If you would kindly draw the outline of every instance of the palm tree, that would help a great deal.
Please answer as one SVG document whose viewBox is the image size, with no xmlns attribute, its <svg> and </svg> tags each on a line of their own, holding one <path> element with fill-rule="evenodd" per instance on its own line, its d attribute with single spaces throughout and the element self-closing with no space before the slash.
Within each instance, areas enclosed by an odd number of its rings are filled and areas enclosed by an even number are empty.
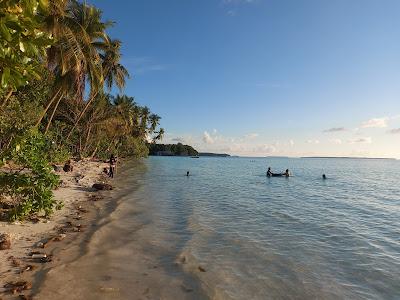
<svg viewBox="0 0 400 300">
<path fill-rule="evenodd" d="M 160 122 L 161 117 L 155 114 L 151 114 L 149 118 L 150 125 L 150 129 L 149 127 L 150 132 L 154 132 L 158 125 L 159 125 L 159 120 Z"/>
<path fill-rule="evenodd" d="M 97 49 L 103 50 L 103 52 L 98 54 L 102 62 L 101 66 L 103 79 L 102 84 L 105 83 L 108 90 L 111 90 L 112 86 L 115 85 L 121 90 L 125 87 L 125 78 L 129 78 L 129 74 L 125 67 L 123 67 L 120 63 L 121 56 L 120 52 L 121 42 L 118 40 L 112 40 L 107 36 L 105 35 L 102 40 L 93 42 Z M 92 101 L 96 96 L 100 89 L 95 89 L 91 96 L 87 102 L 85 107 L 82 111 L 71 130 L 67 137 L 67 141 L 73 132 L 83 115 L 91 104 Z"/>
<path fill-rule="evenodd" d="M 157 135 L 153 138 L 153 142 L 157 141 L 158 140 L 162 140 L 164 136 L 165 132 L 163 128 L 159 128 L 161 129 L 157 132 L 156 131 Z"/>
<path fill-rule="evenodd" d="M 58 0 L 52 6 L 52 15 L 48 18 L 49 30 L 54 36 L 57 41 L 48 51 L 48 60 L 49 68 L 55 72 L 57 80 L 61 82 L 67 80 L 72 88 L 68 93 L 72 92 L 74 97 L 84 103 L 85 84 L 89 82 L 89 99 L 74 123 L 73 129 L 79 121 L 89 105 L 103 87 L 104 80 L 103 76 L 102 59 L 99 52 L 105 47 L 107 39 L 105 32 L 106 28 L 110 26 L 111 22 L 102 22 L 100 10 L 84 3 L 80 3 L 75 0 Z M 50 127 L 52 119 L 60 101 L 60 97 L 65 96 L 67 92 L 60 88 L 55 90 L 55 93 L 38 122 L 39 125 L 48 110 L 55 101 L 57 101 L 45 131 Z"/>
<path fill-rule="evenodd" d="M 111 40 L 108 36 L 105 41 L 105 46 L 104 53 L 99 55 L 103 61 L 102 65 L 106 87 L 110 91 L 115 84 L 121 92 L 125 85 L 125 78 L 130 78 L 129 74 L 127 70 L 124 66 L 120 64 L 121 55 L 120 50 L 121 46 L 121 42 L 118 40 Z"/>
<path fill-rule="evenodd" d="M 150 109 L 146 106 L 144 107 L 142 107 L 140 111 L 140 123 L 141 135 L 146 135 L 147 125 L 149 119 L 150 113 Z"/>
</svg>

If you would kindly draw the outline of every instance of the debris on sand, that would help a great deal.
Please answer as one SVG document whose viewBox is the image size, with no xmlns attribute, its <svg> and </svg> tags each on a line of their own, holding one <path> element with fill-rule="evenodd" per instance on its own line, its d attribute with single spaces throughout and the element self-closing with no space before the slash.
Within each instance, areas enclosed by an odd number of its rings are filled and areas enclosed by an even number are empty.
<svg viewBox="0 0 400 300">
<path fill-rule="evenodd" d="M 11 248 L 11 238 L 9 234 L 0 234 L 0 250 L 7 250 Z"/>
<path fill-rule="evenodd" d="M 15 267 L 19 267 L 21 263 L 20 262 L 18 259 L 13 256 L 11 256 L 7 258 L 9 259 L 7 260 L 11 261 L 12 266 Z"/>
<path fill-rule="evenodd" d="M 201 272 L 206 272 L 206 271 L 202 266 L 198 266 L 198 270 Z"/>
<path fill-rule="evenodd" d="M 23 272 L 33 271 L 36 267 L 32 265 L 26 265 L 25 267 L 20 270 L 20 274 L 25 273 Z"/>
<path fill-rule="evenodd" d="M 97 190 L 112 190 L 113 188 L 110 184 L 102 183 L 96 183 L 92 185 L 92 189 L 93 188 Z"/>
<path fill-rule="evenodd" d="M 66 234 L 61 233 L 57 236 L 52 238 L 52 241 L 62 241 L 64 238 L 65 240 Z"/>
<path fill-rule="evenodd" d="M 15 282 L 11 282 L 7 283 L 4 285 L 4 289 L 8 292 L 12 293 L 13 294 L 20 292 L 24 290 L 28 290 L 32 288 L 32 284 L 26 281 L 19 281 Z"/>
</svg>

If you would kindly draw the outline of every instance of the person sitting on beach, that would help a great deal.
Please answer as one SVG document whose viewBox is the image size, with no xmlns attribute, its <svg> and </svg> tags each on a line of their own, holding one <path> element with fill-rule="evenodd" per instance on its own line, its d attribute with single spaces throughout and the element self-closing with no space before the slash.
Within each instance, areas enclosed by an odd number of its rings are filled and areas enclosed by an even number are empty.
<svg viewBox="0 0 400 300">
<path fill-rule="evenodd" d="M 271 177 L 272 175 L 271 167 L 268 167 L 268 170 L 266 175 L 268 176 L 266 177 Z"/>
<path fill-rule="evenodd" d="M 282 175 L 286 177 L 289 177 L 290 176 L 289 169 L 286 169 L 286 170 Z"/>
<path fill-rule="evenodd" d="M 109 177 L 113 178 L 115 173 L 116 163 L 116 157 L 112 154 L 111 154 L 109 162 L 110 167 L 109 170 Z"/>
<path fill-rule="evenodd" d="M 64 172 L 72 172 L 73 170 L 72 161 L 70 160 L 68 160 L 65 164 L 63 168 Z"/>
</svg>

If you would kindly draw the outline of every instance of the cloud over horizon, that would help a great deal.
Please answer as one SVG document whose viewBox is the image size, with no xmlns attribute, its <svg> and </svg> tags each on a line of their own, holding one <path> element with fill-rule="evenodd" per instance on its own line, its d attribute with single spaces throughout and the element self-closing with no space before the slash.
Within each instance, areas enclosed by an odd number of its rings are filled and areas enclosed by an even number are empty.
<svg viewBox="0 0 400 300">
<path fill-rule="evenodd" d="M 361 128 L 384 128 L 388 126 L 387 123 L 387 121 L 390 119 L 387 117 L 383 117 L 381 118 L 373 118 L 364 122 L 361 124 Z"/>
<path fill-rule="evenodd" d="M 213 137 L 206 131 L 204 131 L 203 136 L 203 142 L 206 144 L 214 144 L 215 141 Z"/>
<path fill-rule="evenodd" d="M 334 127 L 332 128 L 328 128 L 330 129 L 323 130 L 323 132 L 328 133 L 337 132 L 341 132 L 346 131 L 346 128 L 342 127 Z"/>
<path fill-rule="evenodd" d="M 388 131 L 388 133 L 393 134 L 400 134 L 400 128 L 394 128 L 396 129 L 392 129 Z"/>
<path fill-rule="evenodd" d="M 321 142 L 318 140 L 314 140 L 311 139 L 306 141 L 308 144 L 318 144 Z"/>
<path fill-rule="evenodd" d="M 362 138 L 354 139 L 349 140 L 350 145 L 351 144 L 360 143 L 371 144 L 372 142 L 372 138 L 370 137 L 366 137 Z"/>
<path fill-rule="evenodd" d="M 328 141 L 334 144 L 338 145 L 342 144 L 342 140 L 340 139 L 331 139 Z"/>
</svg>

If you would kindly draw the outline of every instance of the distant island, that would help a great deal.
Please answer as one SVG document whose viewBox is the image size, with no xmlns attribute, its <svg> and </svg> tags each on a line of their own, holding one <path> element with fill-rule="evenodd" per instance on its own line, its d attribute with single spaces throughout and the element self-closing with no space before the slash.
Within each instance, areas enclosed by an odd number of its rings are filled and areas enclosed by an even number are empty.
<svg viewBox="0 0 400 300">
<path fill-rule="evenodd" d="M 205 153 L 199 153 L 199 156 L 210 157 L 230 157 L 230 155 L 229 154 L 225 154 L 213 153 L 203 152 Z"/>
<path fill-rule="evenodd" d="M 152 156 L 198 156 L 199 154 L 197 150 L 195 150 L 192 146 L 181 144 L 183 143 L 171 144 L 162 144 L 151 143 L 147 144 L 149 151 L 149 155 Z"/>
<path fill-rule="evenodd" d="M 147 146 L 149 150 L 149 156 L 181 156 L 186 157 L 184 156 L 199 157 L 230 157 L 230 154 L 220 153 L 199 152 L 190 145 L 185 145 L 181 143 L 173 144 L 164 144 L 149 143 Z"/>
</svg>

